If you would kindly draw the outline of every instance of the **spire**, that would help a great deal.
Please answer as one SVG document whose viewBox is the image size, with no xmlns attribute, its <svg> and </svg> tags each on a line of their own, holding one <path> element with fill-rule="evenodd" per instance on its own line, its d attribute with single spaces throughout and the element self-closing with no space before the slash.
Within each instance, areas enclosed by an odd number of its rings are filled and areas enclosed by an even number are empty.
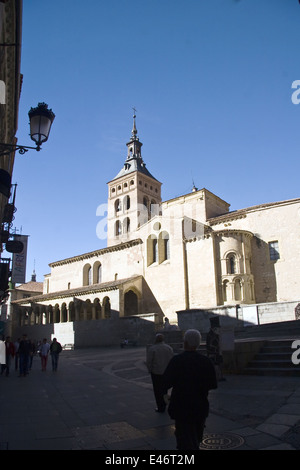
<svg viewBox="0 0 300 470">
<path fill-rule="evenodd" d="M 136 108 L 134 107 L 132 108 L 134 112 L 133 119 L 133 126 L 131 136 L 131 141 L 134 140 L 139 140 L 137 136 L 136 122 L 135 118 L 136 120 Z"/>
<path fill-rule="evenodd" d="M 136 171 L 138 171 L 154 179 L 155 179 L 146 168 L 146 164 L 143 162 L 141 151 L 142 143 L 137 135 L 136 120 L 136 109 L 137 108 L 133 107 L 134 114 L 133 115 L 133 124 L 130 141 L 126 143 L 127 149 L 127 157 L 125 161 L 124 165 L 121 171 L 117 175 L 114 179 L 116 179 L 129 173 Z"/>
</svg>

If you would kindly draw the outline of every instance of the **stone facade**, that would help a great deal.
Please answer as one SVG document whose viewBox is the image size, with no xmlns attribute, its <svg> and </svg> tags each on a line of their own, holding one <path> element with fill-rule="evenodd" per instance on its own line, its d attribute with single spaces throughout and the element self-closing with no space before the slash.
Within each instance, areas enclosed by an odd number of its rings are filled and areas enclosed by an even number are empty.
<svg viewBox="0 0 300 470">
<path fill-rule="evenodd" d="M 161 184 L 146 168 L 141 155 L 141 142 L 137 138 L 135 115 L 131 138 L 127 145 L 128 152 L 124 167 L 108 184 L 107 248 L 51 263 L 51 273 L 45 276 L 43 294 L 27 299 L 14 301 L 14 326 L 19 326 L 97 320 L 119 319 L 148 314 L 154 315 L 156 328 L 161 327 L 165 315 L 172 323 L 177 323 L 177 311 L 194 309 L 235 308 L 267 303 L 300 302 L 300 199 L 265 204 L 230 212 L 228 203 L 206 189 L 194 189 L 191 193 L 166 201 L 161 202 Z"/>
</svg>

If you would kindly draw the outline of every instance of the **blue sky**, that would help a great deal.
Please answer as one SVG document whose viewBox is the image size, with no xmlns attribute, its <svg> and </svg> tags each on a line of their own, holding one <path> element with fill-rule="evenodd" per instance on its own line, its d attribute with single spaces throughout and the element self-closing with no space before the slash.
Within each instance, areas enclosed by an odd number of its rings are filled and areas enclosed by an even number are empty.
<svg viewBox="0 0 300 470">
<path fill-rule="evenodd" d="M 133 106 L 137 108 L 137 127 L 140 139 L 143 143 L 142 154 L 148 169 L 162 184 L 162 199 L 166 200 L 190 192 L 194 183 L 200 189 L 205 187 L 229 203 L 234 210 L 258 204 L 300 197 L 299 172 L 300 106 L 292 103 L 292 82 L 299 80 L 300 6 L 296 0 L 86 0 L 24 0 L 21 72 L 24 76 L 19 113 L 19 129 L 17 135 L 20 145 L 34 145 L 29 137 L 28 110 L 39 102 L 46 102 L 56 115 L 49 140 L 40 152 L 30 151 L 23 156 L 17 153 L 12 183 L 17 183 L 16 211 L 14 228 L 29 236 L 27 268 L 27 281 L 35 267 L 39 282 L 50 270 L 48 263 L 107 246 L 105 240 L 97 239 L 96 228 L 100 218 L 96 214 L 97 207 L 107 202 L 107 183 L 119 172 L 126 158 L 126 143 L 131 135 Z"/>
</svg>

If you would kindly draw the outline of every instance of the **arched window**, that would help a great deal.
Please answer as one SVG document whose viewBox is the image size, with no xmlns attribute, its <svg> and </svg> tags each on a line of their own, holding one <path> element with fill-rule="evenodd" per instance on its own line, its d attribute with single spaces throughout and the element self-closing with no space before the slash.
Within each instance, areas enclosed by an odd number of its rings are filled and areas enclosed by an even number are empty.
<svg viewBox="0 0 300 470">
<path fill-rule="evenodd" d="M 235 253 L 229 253 L 226 258 L 227 272 L 227 274 L 236 274 L 237 272 L 237 266 L 236 257 Z"/>
<path fill-rule="evenodd" d="M 121 223 L 118 219 L 115 224 L 115 236 L 117 236 L 121 235 Z"/>
<path fill-rule="evenodd" d="M 92 285 L 92 269 L 93 268 L 89 267 L 88 272 L 88 285 Z"/>
<path fill-rule="evenodd" d="M 83 286 L 86 286 L 91 284 L 92 282 L 92 269 L 90 264 L 86 264 L 83 269 Z"/>
<path fill-rule="evenodd" d="M 124 232 L 126 233 L 130 232 L 130 218 L 128 217 L 124 219 L 123 228 L 124 226 Z"/>
<path fill-rule="evenodd" d="M 120 210 L 121 212 L 121 201 L 120 199 L 116 199 L 114 206 L 115 206 L 115 213 L 119 212 Z"/>
<path fill-rule="evenodd" d="M 102 266 L 100 262 L 101 261 L 96 261 L 93 265 L 93 284 L 97 284 L 102 282 Z"/>
<path fill-rule="evenodd" d="M 155 235 L 149 235 L 149 236 L 147 240 L 147 266 L 148 266 L 158 261 L 158 241 Z"/>
<path fill-rule="evenodd" d="M 130 196 L 126 195 L 128 196 L 125 196 L 123 203 L 124 203 L 124 210 L 129 210 L 130 208 Z"/>
<path fill-rule="evenodd" d="M 164 231 L 159 234 L 159 263 L 160 263 L 166 260 L 170 259 L 170 253 L 169 234 L 165 231 Z"/>
</svg>

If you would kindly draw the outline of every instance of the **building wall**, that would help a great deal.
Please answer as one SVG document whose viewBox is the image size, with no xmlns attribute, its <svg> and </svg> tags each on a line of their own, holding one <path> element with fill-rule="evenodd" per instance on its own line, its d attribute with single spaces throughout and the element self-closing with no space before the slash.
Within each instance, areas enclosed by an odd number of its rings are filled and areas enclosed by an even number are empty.
<svg viewBox="0 0 300 470">
<path fill-rule="evenodd" d="M 92 267 L 92 279 L 95 273 L 98 265 L 101 264 L 102 278 L 101 282 L 109 282 L 118 279 L 125 279 L 133 275 L 142 274 L 143 265 L 142 244 L 138 243 L 136 245 L 124 247 L 111 251 L 107 251 L 103 254 L 97 254 L 85 257 L 76 257 L 68 261 L 62 262 L 52 263 L 51 268 L 51 275 L 46 277 L 44 285 L 44 293 L 51 292 L 57 292 L 63 290 L 78 288 L 87 285 L 86 279 L 88 267 Z M 99 283 L 92 281 L 92 284 Z"/>
<path fill-rule="evenodd" d="M 221 227 L 233 229 L 240 229 L 250 231 L 254 235 L 251 242 L 252 249 L 251 268 L 254 277 L 255 287 L 255 300 L 257 303 L 272 302 L 279 302 L 292 300 L 299 297 L 300 269 L 300 200 L 289 201 L 245 211 L 241 218 L 232 219 L 228 219 L 220 223 L 213 223 L 212 228 L 219 231 Z M 269 247 L 269 242 L 278 241 L 280 259 L 272 261 L 270 258 Z"/>
</svg>

